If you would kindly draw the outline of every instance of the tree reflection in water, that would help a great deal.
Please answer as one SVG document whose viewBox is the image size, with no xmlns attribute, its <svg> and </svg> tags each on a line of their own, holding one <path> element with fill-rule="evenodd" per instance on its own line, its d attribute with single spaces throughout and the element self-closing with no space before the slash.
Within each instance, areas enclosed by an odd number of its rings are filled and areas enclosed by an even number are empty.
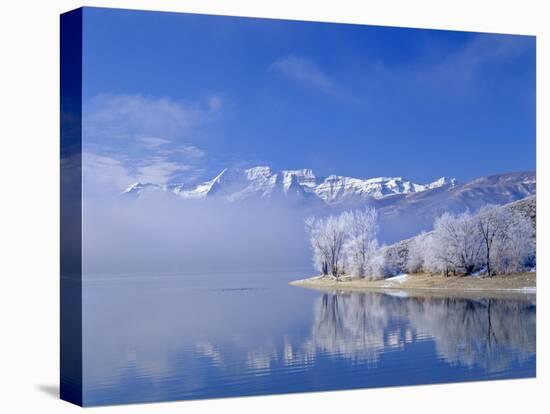
<svg viewBox="0 0 550 414">
<path fill-rule="evenodd" d="M 449 363 L 470 366 L 477 365 L 492 373 L 505 369 L 516 360 L 520 362 L 535 354 L 536 322 L 536 307 L 533 296 L 509 299 L 478 298 L 474 299 L 426 297 L 397 297 L 393 295 L 377 293 L 344 293 L 334 292 L 323 294 L 314 305 L 314 321 L 310 339 L 305 345 L 309 352 L 313 350 L 375 364 L 383 353 L 402 349 L 408 343 L 430 340 L 434 340 L 439 358 Z"/>
</svg>

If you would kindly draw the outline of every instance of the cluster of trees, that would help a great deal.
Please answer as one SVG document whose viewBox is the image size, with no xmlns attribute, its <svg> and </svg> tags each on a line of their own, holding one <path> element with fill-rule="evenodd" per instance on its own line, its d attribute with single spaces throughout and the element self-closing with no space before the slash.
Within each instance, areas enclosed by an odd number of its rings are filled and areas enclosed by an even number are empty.
<svg viewBox="0 0 550 414">
<path fill-rule="evenodd" d="M 316 269 L 322 274 L 338 278 L 342 275 L 346 274 L 358 277 L 381 278 L 407 271 L 412 273 L 421 272 L 461 275 L 467 275 L 477 272 L 483 272 L 489 275 L 519 272 L 533 266 L 535 261 L 535 231 L 531 220 L 519 211 L 495 206 L 484 206 L 475 216 L 467 212 L 459 214 L 446 213 L 436 219 L 433 231 L 416 237 L 408 244 L 404 261 L 397 248 L 379 246 L 377 238 L 378 231 L 377 214 L 374 208 L 347 212 L 322 218 L 310 218 L 306 220 L 306 228 L 309 234 L 313 253 L 313 262 Z"/>
<path fill-rule="evenodd" d="M 407 272 L 422 272 L 467 275 L 477 272 L 485 273 L 489 276 L 519 272 L 535 265 L 535 230 L 531 220 L 519 211 L 490 205 L 482 208 L 477 214 L 473 215 L 468 212 L 457 214 L 446 213 L 436 219 L 432 233 L 419 236 L 412 241 L 408 250 Z"/>
<path fill-rule="evenodd" d="M 317 218 L 311 217 L 306 220 L 306 228 L 310 236 L 310 240 L 313 251 L 313 261 L 315 268 L 325 275 L 331 275 L 336 278 L 343 274 L 349 274 L 362 277 L 379 272 L 375 268 L 380 264 L 379 255 L 379 248 L 377 238 L 378 227 L 376 210 L 372 208 L 348 212 L 344 212 L 338 215 L 331 215 L 325 218 Z"/>
</svg>

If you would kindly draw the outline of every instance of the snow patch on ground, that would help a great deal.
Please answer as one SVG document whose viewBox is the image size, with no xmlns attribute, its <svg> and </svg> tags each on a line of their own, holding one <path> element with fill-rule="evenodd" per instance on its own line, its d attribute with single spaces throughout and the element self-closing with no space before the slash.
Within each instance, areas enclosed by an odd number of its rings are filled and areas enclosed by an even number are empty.
<svg viewBox="0 0 550 414">
<path fill-rule="evenodd" d="M 385 281 L 402 283 L 406 281 L 408 279 L 409 275 L 407 274 L 401 274 L 399 275 L 385 279 Z"/>
<path fill-rule="evenodd" d="M 305 283 L 319 280 L 324 278 L 323 274 L 318 276 L 302 279 L 292 281 L 292 283 L 298 284 L 301 283 Z"/>
<path fill-rule="evenodd" d="M 486 275 L 487 271 L 485 267 L 478 271 L 471 274 L 470 276 L 477 277 L 481 277 Z"/>
</svg>

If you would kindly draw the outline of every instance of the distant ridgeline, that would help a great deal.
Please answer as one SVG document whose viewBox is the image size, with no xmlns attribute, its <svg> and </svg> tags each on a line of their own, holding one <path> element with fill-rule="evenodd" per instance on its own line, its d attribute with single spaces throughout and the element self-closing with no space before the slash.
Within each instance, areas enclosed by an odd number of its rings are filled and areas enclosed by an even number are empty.
<svg viewBox="0 0 550 414">
<path fill-rule="evenodd" d="M 128 187 L 123 193 L 131 195 L 141 195 L 153 191 L 167 191 L 185 199 L 221 198 L 226 201 L 235 202 L 261 198 L 282 197 L 296 201 L 313 202 L 319 202 L 330 205 L 385 198 L 393 195 L 418 193 L 433 189 L 444 187 L 452 187 L 456 184 L 456 180 L 452 178 L 442 177 L 430 183 L 424 184 L 418 184 L 400 177 L 378 177 L 366 179 L 334 175 L 323 177 L 317 177 L 311 169 L 286 170 L 276 171 L 266 165 L 247 169 L 225 169 L 213 179 L 193 185 L 178 183 L 161 184 L 137 182 Z"/>
<path fill-rule="evenodd" d="M 457 183 L 455 179 L 443 177 L 427 184 L 418 184 L 401 177 L 378 177 L 366 179 L 333 175 L 318 178 L 311 169 L 275 171 L 268 167 L 255 167 L 248 169 L 225 169 L 213 179 L 196 184 L 170 183 L 166 184 L 144 183 L 134 183 L 123 191 L 123 195 L 139 199 L 149 197 L 161 192 L 184 202 L 199 202 L 206 199 L 215 202 L 246 205 L 253 204 L 257 207 L 274 204 L 290 206 L 303 214 L 320 216 L 369 206 L 377 209 L 380 222 L 379 240 L 388 244 L 414 236 L 423 231 L 430 231 L 433 227 L 434 219 L 445 212 L 458 213 L 466 211 L 475 212 L 487 204 L 504 205 L 536 194 L 536 176 L 534 172 L 516 172 L 483 177 L 463 183 Z"/>
</svg>

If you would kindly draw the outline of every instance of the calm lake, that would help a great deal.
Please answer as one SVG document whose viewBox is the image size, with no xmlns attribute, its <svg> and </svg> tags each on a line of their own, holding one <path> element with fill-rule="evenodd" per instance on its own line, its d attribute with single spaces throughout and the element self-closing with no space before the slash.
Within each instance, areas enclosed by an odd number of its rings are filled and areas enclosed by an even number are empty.
<svg viewBox="0 0 550 414">
<path fill-rule="evenodd" d="M 95 405 L 238 396 L 496 379 L 535 377 L 536 303 L 534 295 L 494 298 L 477 297 L 472 299 L 407 297 L 403 292 L 384 293 L 328 293 L 289 286 L 286 282 L 308 276 L 307 271 L 213 275 L 90 278 L 83 285 L 84 405 Z"/>
</svg>

